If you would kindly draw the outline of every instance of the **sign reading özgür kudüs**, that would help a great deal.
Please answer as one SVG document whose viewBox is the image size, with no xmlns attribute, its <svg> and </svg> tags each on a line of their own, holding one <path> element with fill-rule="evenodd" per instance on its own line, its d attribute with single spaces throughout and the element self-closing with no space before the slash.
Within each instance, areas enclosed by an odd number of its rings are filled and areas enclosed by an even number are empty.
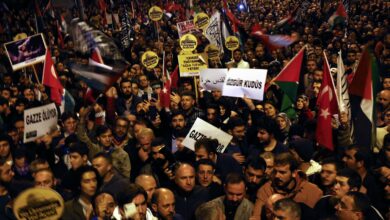
<svg viewBox="0 0 390 220">
<path fill-rule="evenodd" d="M 24 113 L 24 143 L 33 141 L 37 138 L 42 136 L 56 129 L 58 118 L 58 114 L 57 109 L 54 103 L 50 104 L 25 110 Z"/>
<path fill-rule="evenodd" d="M 233 137 L 229 134 L 217 128 L 203 120 L 199 118 L 198 117 L 183 142 L 183 145 L 192 150 L 194 150 L 194 148 L 196 141 L 201 140 L 199 139 L 206 138 L 217 139 L 219 143 L 219 145 L 217 149 L 218 152 L 223 153 L 230 142 L 232 138 Z"/>
</svg>

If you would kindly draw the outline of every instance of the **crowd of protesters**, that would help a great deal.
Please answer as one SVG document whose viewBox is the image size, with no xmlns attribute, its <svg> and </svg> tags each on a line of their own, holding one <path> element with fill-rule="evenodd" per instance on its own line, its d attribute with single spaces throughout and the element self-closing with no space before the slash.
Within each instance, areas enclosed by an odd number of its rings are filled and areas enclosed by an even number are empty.
<svg viewBox="0 0 390 220">
<path fill-rule="evenodd" d="M 130 48 L 121 48 L 120 24 L 109 25 L 105 23 L 97 1 L 84 0 L 84 20 L 110 37 L 117 43 L 129 65 L 118 81 L 96 99 L 86 97 L 88 85 L 75 77 L 68 65 L 73 62 L 87 62 L 89 56 L 74 50 L 74 39 L 62 31 L 64 46 L 58 37 L 58 24 L 54 18 L 44 13 L 44 36 L 53 56 L 58 77 L 74 104 L 59 116 L 58 130 L 37 139 L 33 142 L 23 144 L 24 130 L 23 110 L 51 103 L 49 90 L 34 78 L 32 67 L 13 72 L 3 46 L 0 50 L 0 219 L 17 219 L 12 211 L 13 201 L 23 190 L 33 187 L 50 188 L 58 192 L 66 202 L 62 219 L 200 219 L 238 219 L 390 219 L 390 213 L 390 62 L 389 2 L 378 0 L 348 0 L 348 18 L 344 24 L 330 26 L 327 21 L 337 8 L 338 1 L 311 1 L 306 11 L 288 27 L 278 28 L 276 23 L 290 14 L 301 1 L 287 0 L 266 0 L 228 1 L 231 9 L 242 23 L 239 27 L 243 43 L 242 50 L 235 51 L 233 57 L 226 55 L 218 62 L 210 62 L 210 67 L 226 67 L 227 63 L 233 67 L 268 69 L 268 80 L 272 79 L 303 46 L 307 46 L 298 97 L 295 104 L 296 117 L 291 118 L 280 110 L 282 93 L 275 87 L 266 93 L 262 102 L 244 98 L 223 97 L 221 91 L 205 91 L 191 78 L 179 78 L 177 90 L 172 90 L 170 108 L 162 107 L 159 96 L 165 79 L 162 62 L 153 69 L 146 69 L 139 60 L 143 52 L 153 50 L 162 58 L 165 51 L 165 68 L 171 74 L 179 63 L 177 57 L 180 52 L 176 23 L 187 19 L 194 10 L 206 12 L 210 17 L 215 11 L 224 9 L 221 1 L 194 0 L 191 10 L 187 1 L 174 1 L 184 9 L 175 11 L 158 22 L 158 35 L 154 22 L 147 22 L 147 11 L 153 5 L 165 6 L 173 1 L 126 1 L 132 29 Z M 336 68 L 337 52 L 342 51 L 347 76 L 352 79 L 364 47 L 371 47 L 378 61 L 381 81 L 380 92 L 376 95 L 377 127 L 375 146 L 360 146 L 352 141 L 349 114 L 341 111 L 337 121 L 332 123 L 335 149 L 331 151 L 317 144 L 315 137 L 317 113 L 316 100 L 322 79 L 323 50 L 326 51 L 331 68 Z M 10 7 L 2 10 L 0 39 L 2 43 L 12 41 L 16 35 L 32 35 L 36 33 L 35 10 L 28 3 L 26 7 Z M 219 143 L 216 139 L 204 138 L 197 140 L 193 151 L 181 144 L 197 117 L 234 136 L 224 153 L 217 152 Z M 250 36 L 251 26 L 258 24 L 269 34 L 288 34 L 293 31 L 299 33 L 300 39 L 289 47 L 271 50 L 261 41 Z M 80 10 L 76 7 L 70 10 L 54 8 L 54 12 L 73 18 L 80 17 Z M 119 13 L 121 1 L 107 1 L 109 13 Z M 198 35 L 198 52 L 202 52 L 208 43 L 204 36 Z M 128 203 L 135 204 L 136 212 L 131 216 L 126 216 Z M 243 10 L 238 5 L 247 2 L 248 10 Z"/>
</svg>

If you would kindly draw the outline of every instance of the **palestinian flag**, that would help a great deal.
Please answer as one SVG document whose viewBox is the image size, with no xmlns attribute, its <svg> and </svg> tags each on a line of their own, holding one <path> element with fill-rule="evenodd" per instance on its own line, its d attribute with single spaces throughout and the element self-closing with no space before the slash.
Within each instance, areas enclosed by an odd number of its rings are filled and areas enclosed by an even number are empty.
<svg viewBox="0 0 390 220">
<path fill-rule="evenodd" d="M 329 19 L 328 22 L 329 23 L 331 27 L 333 27 L 338 24 L 344 24 L 346 19 L 347 19 L 347 12 L 342 2 L 340 1 L 336 11 L 333 14 Z"/>
<path fill-rule="evenodd" d="M 375 57 L 368 47 L 366 47 L 361 57 L 353 79 L 349 87 L 349 92 L 351 96 L 351 102 L 352 118 L 354 125 L 354 137 L 357 145 L 362 146 L 374 146 L 375 142 L 376 130 L 375 99 L 379 86 L 379 71 L 377 62 Z"/>
<path fill-rule="evenodd" d="M 295 116 L 294 104 L 297 96 L 298 86 L 300 80 L 300 76 L 303 59 L 306 46 L 304 46 L 295 56 L 281 71 L 276 77 L 271 80 L 269 84 L 266 85 L 265 90 L 267 90 L 270 85 L 274 84 L 278 85 L 280 89 L 284 92 L 283 99 L 282 97 L 281 111 L 286 113 L 290 118 L 294 118 Z"/>
</svg>

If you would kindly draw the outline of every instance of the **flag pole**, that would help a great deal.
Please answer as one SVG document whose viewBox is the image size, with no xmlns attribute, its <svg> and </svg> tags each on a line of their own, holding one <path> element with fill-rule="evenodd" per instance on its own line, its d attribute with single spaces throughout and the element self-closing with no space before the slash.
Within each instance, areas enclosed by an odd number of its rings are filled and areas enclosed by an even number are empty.
<svg viewBox="0 0 390 220">
<path fill-rule="evenodd" d="M 39 86 L 40 84 L 41 86 L 41 82 L 39 80 L 35 66 L 36 65 L 32 65 L 32 70 L 33 68 L 34 75 Z"/>
</svg>

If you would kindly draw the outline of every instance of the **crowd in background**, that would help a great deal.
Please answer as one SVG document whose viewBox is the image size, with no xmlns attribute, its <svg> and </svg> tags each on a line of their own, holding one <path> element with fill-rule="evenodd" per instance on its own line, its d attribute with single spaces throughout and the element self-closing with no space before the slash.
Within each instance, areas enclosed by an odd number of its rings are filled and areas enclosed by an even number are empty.
<svg viewBox="0 0 390 220">
<path fill-rule="evenodd" d="M 13 201 L 23 190 L 33 187 L 51 188 L 59 193 L 65 201 L 63 219 L 236 219 L 390 219 L 390 181 L 390 61 L 389 2 L 378 0 L 349 0 L 347 6 L 348 18 L 344 24 L 332 26 L 327 21 L 337 8 L 338 1 L 311 1 L 307 10 L 299 14 L 290 25 L 281 27 L 277 23 L 292 13 L 301 2 L 292 0 L 264 0 L 228 1 L 230 9 L 241 22 L 239 28 L 242 46 L 231 55 L 227 51 L 218 62 L 209 62 L 209 68 L 239 67 L 244 66 L 257 69 L 268 69 L 267 80 L 274 78 L 303 46 L 307 45 L 297 100 L 293 103 L 296 114 L 293 118 L 280 111 L 282 93 L 276 86 L 268 90 L 261 102 L 246 98 L 223 97 L 221 91 L 205 91 L 198 85 L 198 79 L 180 77 L 177 88 L 172 90 L 169 108 L 163 107 L 159 95 L 167 78 L 166 73 L 173 73 L 178 65 L 178 56 L 181 51 L 176 23 L 191 17 L 194 12 L 204 12 L 210 16 L 215 12 L 224 10 L 222 1 L 192 0 L 192 7 L 188 1 L 106 1 L 108 14 L 118 14 L 118 21 L 108 25 L 98 4 L 102 1 L 84 0 L 84 21 L 111 38 L 117 45 L 128 65 L 117 82 L 101 94 L 90 95 L 88 84 L 77 78 L 70 67 L 71 63 L 88 63 L 89 54 L 81 53 L 74 47 L 76 43 L 63 27 L 59 32 L 60 17 L 67 21 L 80 16 L 79 7 L 43 9 L 43 30 L 38 33 L 34 3 L 16 6 L 1 7 L 0 40 L 2 44 L 12 41 L 17 35 L 43 33 L 54 60 L 56 72 L 73 105 L 67 106 L 58 119 L 58 129 L 29 143 L 23 143 L 24 131 L 23 110 L 51 103 L 49 88 L 35 79 L 32 67 L 13 72 L 4 47 L 0 48 L 0 219 L 15 219 L 12 209 Z M 317 144 L 315 135 L 318 112 L 316 101 L 323 76 L 323 51 L 325 51 L 331 68 L 336 68 L 338 52 L 342 51 L 346 77 L 352 79 L 365 46 L 371 48 L 378 62 L 380 78 L 379 92 L 375 94 L 376 128 L 375 146 L 358 146 L 351 136 L 350 115 L 342 111 L 332 125 L 335 149 L 331 151 Z M 197 117 L 230 134 L 233 138 L 223 153 L 217 152 L 218 140 L 207 138 L 198 139 L 192 151 L 182 144 Z M 261 40 L 251 37 L 251 28 L 258 23 L 268 34 L 299 34 L 299 40 L 288 47 L 270 50 Z M 148 19 L 147 11 L 154 4 L 166 9 L 169 4 L 179 6 L 156 24 Z M 166 60 L 153 69 L 144 68 L 140 60 L 143 53 L 151 49 Z M 131 28 L 130 45 L 125 49 L 121 44 L 121 21 L 126 6 Z M 205 36 L 198 34 L 197 52 L 202 52 L 209 43 Z M 129 202 L 135 205 L 136 213 L 126 217 Z M 248 11 L 238 6 L 245 3 Z"/>
</svg>

